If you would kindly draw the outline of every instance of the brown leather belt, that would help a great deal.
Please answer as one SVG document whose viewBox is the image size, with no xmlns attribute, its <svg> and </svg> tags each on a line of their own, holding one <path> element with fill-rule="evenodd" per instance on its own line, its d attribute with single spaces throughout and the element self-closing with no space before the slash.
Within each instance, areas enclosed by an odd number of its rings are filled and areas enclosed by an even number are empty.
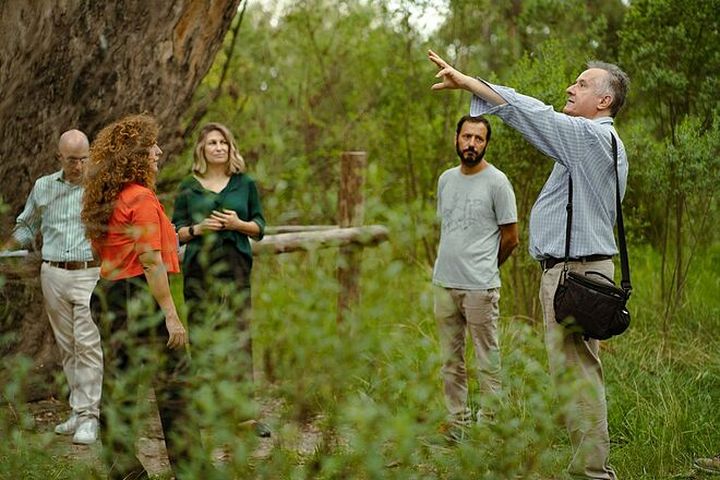
<svg viewBox="0 0 720 480">
<path fill-rule="evenodd" d="M 593 254 L 595 255 L 591 255 L 580 257 L 572 257 L 567 260 L 570 262 L 578 262 L 583 263 L 601 261 L 612 259 L 612 255 Z M 558 258 L 550 257 L 540 261 L 541 269 L 546 270 L 552 268 L 556 265 L 564 262 L 564 258 Z"/>
<path fill-rule="evenodd" d="M 82 261 L 67 261 L 63 262 L 51 261 L 44 260 L 43 262 L 51 266 L 67 270 L 78 270 L 90 268 L 99 267 L 101 264 L 100 260 Z"/>
</svg>

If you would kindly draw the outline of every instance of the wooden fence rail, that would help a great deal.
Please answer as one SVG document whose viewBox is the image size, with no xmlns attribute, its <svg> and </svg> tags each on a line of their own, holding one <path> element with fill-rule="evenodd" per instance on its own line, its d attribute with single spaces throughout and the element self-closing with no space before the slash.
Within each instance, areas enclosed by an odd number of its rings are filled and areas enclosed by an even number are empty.
<svg viewBox="0 0 720 480">
<path fill-rule="evenodd" d="M 344 228 L 333 228 L 322 230 L 266 235 L 261 242 L 252 242 L 253 255 L 274 254 L 288 253 L 298 251 L 307 251 L 325 248 L 353 246 L 360 246 L 364 247 L 373 246 L 389 239 L 389 230 L 380 224 L 360 227 Z"/>
</svg>

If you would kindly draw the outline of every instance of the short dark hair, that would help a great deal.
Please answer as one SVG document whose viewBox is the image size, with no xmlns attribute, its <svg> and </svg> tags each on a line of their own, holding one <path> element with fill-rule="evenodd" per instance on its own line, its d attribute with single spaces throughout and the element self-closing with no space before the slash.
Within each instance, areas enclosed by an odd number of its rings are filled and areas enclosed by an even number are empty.
<svg viewBox="0 0 720 480">
<path fill-rule="evenodd" d="M 487 131 L 487 135 L 485 141 L 489 143 L 491 136 L 491 126 L 489 121 L 483 116 L 476 116 L 466 115 L 461 117 L 457 124 L 456 131 L 456 138 L 458 137 L 463 126 L 465 122 L 476 123 L 480 123 L 485 125 Z"/>
<path fill-rule="evenodd" d="M 610 112 L 612 117 L 615 117 L 624 104 L 628 92 L 630 80 L 627 74 L 621 69 L 617 65 L 600 61 L 587 61 L 587 68 L 596 68 L 604 70 L 607 74 L 601 87 L 600 94 L 609 93 L 612 95 L 613 99 Z"/>
</svg>

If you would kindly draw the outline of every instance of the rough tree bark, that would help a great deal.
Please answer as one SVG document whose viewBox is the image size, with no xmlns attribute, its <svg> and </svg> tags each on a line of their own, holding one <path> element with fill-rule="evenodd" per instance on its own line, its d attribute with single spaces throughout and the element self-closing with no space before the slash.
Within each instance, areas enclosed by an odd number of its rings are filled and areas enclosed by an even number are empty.
<svg viewBox="0 0 720 480">
<path fill-rule="evenodd" d="M 91 138 L 106 124 L 127 114 L 145 111 L 155 116 L 161 125 L 160 145 L 169 156 L 182 147 L 181 120 L 195 89 L 208 70 L 238 9 L 241 0 L 133 0 L 102 2 L 83 0 L 3 0 L 0 4 L 0 179 L 0 195 L 9 208 L 0 211 L 0 239 L 7 238 L 15 216 L 19 213 L 35 180 L 59 168 L 55 159 L 55 146 L 60 133 L 70 128 L 80 128 Z M 24 353 L 33 357 L 36 364 L 57 370 L 49 327 L 39 303 L 37 281 L 28 281 L 26 276 L 23 282 L 8 281 L 0 301 L 16 300 L 19 309 L 13 312 L 10 304 L 0 307 L 0 355 Z"/>
</svg>

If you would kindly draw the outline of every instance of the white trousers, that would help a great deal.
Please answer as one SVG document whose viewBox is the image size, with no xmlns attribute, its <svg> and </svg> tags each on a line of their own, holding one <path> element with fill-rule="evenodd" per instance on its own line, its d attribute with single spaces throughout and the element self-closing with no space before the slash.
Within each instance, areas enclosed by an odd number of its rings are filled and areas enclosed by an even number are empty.
<svg viewBox="0 0 720 480">
<path fill-rule="evenodd" d="M 69 403 L 74 415 L 99 418 L 99 407 L 102 389 L 103 361 L 99 331 L 90 314 L 90 298 L 99 278 L 99 267 L 76 270 L 66 270 L 43 263 L 41 267 L 41 283 L 46 311 L 60 352 L 63 368 L 70 390 Z"/>
</svg>

